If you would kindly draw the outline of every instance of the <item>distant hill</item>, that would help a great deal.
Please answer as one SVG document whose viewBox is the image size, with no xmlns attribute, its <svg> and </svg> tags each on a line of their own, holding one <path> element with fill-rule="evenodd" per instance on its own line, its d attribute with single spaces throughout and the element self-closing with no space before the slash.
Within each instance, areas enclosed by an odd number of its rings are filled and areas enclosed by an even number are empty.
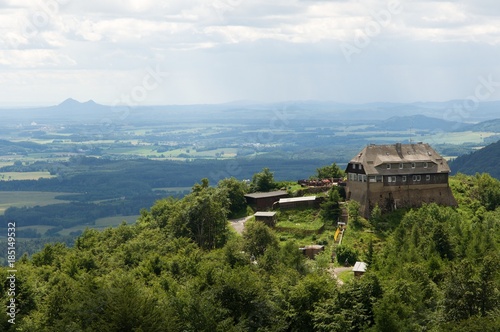
<svg viewBox="0 0 500 332">
<path fill-rule="evenodd" d="M 428 130 L 435 131 L 433 130 L 446 131 L 454 131 L 459 130 L 464 127 L 463 123 L 451 121 L 430 117 L 423 115 L 412 115 L 410 116 L 395 116 L 388 119 L 375 126 L 375 128 L 380 130 L 399 131 L 403 131 L 411 129 L 422 130 Z"/>
<path fill-rule="evenodd" d="M 500 132 L 500 119 L 494 119 L 492 120 L 484 121 L 476 124 L 470 125 L 464 128 L 466 130 L 474 131 L 479 132 L 485 131 L 486 132 Z"/>
<path fill-rule="evenodd" d="M 76 116 L 74 115 L 85 116 L 90 116 L 90 117 L 101 114 L 106 111 L 110 111 L 111 107 L 95 103 L 92 99 L 86 102 L 80 102 L 71 98 L 69 98 L 64 101 L 58 105 L 45 108 L 45 111 L 53 113 L 60 115 L 66 113 L 70 116 Z"/>
<path fill-rule="evenodd" d="M 471 175 L 478 173 L 488 173 L 495 178 L 500 179 L 500 168 L 497 166 L 500 165 L 500 141 L 496 142 L 472 153 L 465 155 L 459 157 L 449 163 L 453 175 L 458 172 Z"/>
</svg>

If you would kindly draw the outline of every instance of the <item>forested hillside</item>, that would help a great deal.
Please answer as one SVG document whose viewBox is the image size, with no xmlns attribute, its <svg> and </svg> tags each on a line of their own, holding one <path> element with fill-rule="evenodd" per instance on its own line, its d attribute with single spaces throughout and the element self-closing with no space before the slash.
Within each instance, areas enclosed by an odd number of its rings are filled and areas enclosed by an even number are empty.
<svg viewBox="0 0 500 332">
<path fill-rule="evenodd" d="M 498 331 L 500 324 L 500 222 L 500 182 L 485 174 L 476 176 L 462 175 L 452 178 L 451 185 L 459 205 L 457 209 L 430 204 L 419 209 L 382 216 L 376 212 L 369 222 L 351 214 L 343 246 L 369 264 L 368 273 L 341 286 L 330 272 L 330 250 L 309 261 L 300 252 L 294 239 L 280 236 L 262 223 L 249 221 L 242 236 L 233 232 L 226 221 L 237 187 L 230 184 L 236 180 L 224 181 L 212 188 L 205 179 L 193 187 L 191 193 L 181 200 L 171 198 L 158 201 L 148 211 L 143 210 L 137 223 L 103 231 L 87 230 L 77 239 L 72 249 L 60 244 L 49 245 L 31 258 L 23 257 L 16 263 L 15 300 L 17 313 L 14 326 L 7 321 L 12 318 L 5 314 L 0 317 L 0 330 L 5 331 L 175 331 L 479 331 Z M 8 271 L 3 267 L 2 302 L 6 307 L 10 300 Z M 365 243 L 360 234 L 377 236 L 377 244 Z"/>
<path fill-rule="evenodd" d="M 457 157 L 457 158 L 450 162 L 450 166 L 454 174 L 461 173 L 473 175 L 473 174 L 485 172 L 498 179 L 500 179 L 500 169 L 498 166 L 500 163 L 500 140 L 481 149 L 471 153 Z"/>
</svg>

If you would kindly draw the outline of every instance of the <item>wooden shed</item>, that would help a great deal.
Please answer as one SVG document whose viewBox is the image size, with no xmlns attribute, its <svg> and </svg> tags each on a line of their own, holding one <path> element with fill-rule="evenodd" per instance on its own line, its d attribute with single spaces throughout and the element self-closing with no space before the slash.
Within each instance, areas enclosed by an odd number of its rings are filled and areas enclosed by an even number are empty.
<svg viewBox="0 0 500 332">
<path fill-rule="evenodd" d="M 286 191 L 280 190 L 281 191 L 263 192 L 253 193 L 245 195 L 246 200 L 247 204 L 251 206 L 258 211 L 270 210 L 275 202 L 277 202 L 282 198 L 290 197 Z"/>
<path fill-rule="evenodd" d="M 360 277 L 361 276 L 365 273 L 367 268 L 367 264 L 364 262 L 356 262 L 354 266 L 352 271 L 354 272 L 354 276 L 356 277 Z"/>
<path fill-rule="evenodd" d="M 314 259 L 315 256 L 321 252 L 324 251 L 324 245 L 309 245 L 299 249 L 303 252 L 304 256 L 305 254 L 308 258 L 313 259 Z"/>
<path fill-rule="evenodd" d="M 262 212 L 256 212 L 254 215 L 256 221 L 264 222 L 267 226 L 272 227 L 274 227 L 276 223 L 276 212 L 266 212 L 260 211 Z"/>
</svg>

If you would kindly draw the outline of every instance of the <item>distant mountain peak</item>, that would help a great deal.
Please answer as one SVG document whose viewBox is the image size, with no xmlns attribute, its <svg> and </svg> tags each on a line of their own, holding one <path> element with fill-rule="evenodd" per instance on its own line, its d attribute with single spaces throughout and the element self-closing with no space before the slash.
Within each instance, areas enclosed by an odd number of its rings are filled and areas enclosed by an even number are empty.
<svg viewBox="0 0 500 332">
<path fill-rule="evenodd" d="M 59 112 L 82 112 L 87 113 L 95 111 L 101 111 L 107 108 L 107 106 L 101 105 L 97 103 L 92 100 L 89 100 L 85 102 L 81 102 L 72 98 L 68 98 L 61 103 L 56 106 L 50 107 Z"/>
<path fill-rule="evenodd" d="M 89 106 L 100 105 L 91 99 L 85 102 L 81 102 L 77 100 L 72 98 L 68 98 L 61 103 L 56 106 L 79 106 L 84 105 Z"/>
<path fill-rule="evenodd" d="M 56 106 L 70 106 L 78 105 L 82 104 L 78 101 L 72 98 L 68 98 L 61 103 Z"/>
</svg>

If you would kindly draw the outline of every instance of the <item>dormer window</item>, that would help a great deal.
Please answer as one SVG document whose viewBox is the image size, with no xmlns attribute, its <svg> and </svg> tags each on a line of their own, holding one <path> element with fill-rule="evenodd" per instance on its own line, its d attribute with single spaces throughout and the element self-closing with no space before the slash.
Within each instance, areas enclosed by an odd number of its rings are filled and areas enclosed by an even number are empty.
<svg viewBox="0 0 500 332">
<path fill-rule="evenodd" d="M 414 163 L 411 163 L 411 167 L 413 170 L 416 166 L 416 163 L 412 162 Z"/>
<path fill-rule="evenodd" d="M 399 165 L 399 169 L 403 169 L 404 165 L 405 164 L 401 163 Z"/>
<path fill-rule="evenodd" d="M 388 164 L 386 165 L 387 169 L 391 169 L 391 164 Z"/>
</svg>

